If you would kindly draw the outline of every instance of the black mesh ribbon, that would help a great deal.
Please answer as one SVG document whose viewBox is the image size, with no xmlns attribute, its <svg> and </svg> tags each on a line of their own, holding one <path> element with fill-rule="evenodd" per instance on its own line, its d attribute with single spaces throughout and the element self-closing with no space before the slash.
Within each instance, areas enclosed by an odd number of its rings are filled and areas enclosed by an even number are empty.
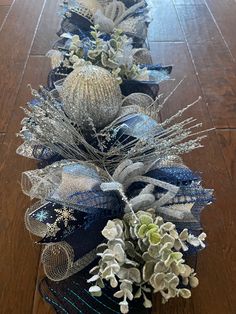
<svg viewBox="0 0 236 314">
<path fill-rule="evenodd" d="M 39 288 L 41 294 L 45 301 L 52 305 L 57 313 L 66 314 L 79 314 L 77 313 L 86 314 L 120 314 L 119 299 L 113 298 L 114 290 L 106 286 L 103 290 L 103 295 L 100 297 L 92 297 L 88 290 L 90 285 L 87 282 L 90 267 L 88 268 L 62 282 L 53 282 L 46 278 L 41 281 Z M 144 308 L 142 299 L 138 299 L 130 303 L 130 314 L 148 314 L 152 312 Z"/>
</svg>

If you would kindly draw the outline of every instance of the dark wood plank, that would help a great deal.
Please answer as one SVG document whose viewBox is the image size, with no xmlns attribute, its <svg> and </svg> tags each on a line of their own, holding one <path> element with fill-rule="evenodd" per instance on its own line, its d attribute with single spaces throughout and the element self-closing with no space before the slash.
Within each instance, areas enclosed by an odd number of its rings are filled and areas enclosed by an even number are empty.
<svg viewBox="0 0 236 314">
<path fill-rule="evenodd" d="M 7 14 L 9 10 L 10 6 L 5 5 L 1 5 L 0 8 L 0 30 L 2 26 L 2 25 Z"/>
<path fill-rule="evenodd" d="M 5 136 L 5 133 L 0 133 L 0 146 L 2 144 Z"/>
<path fill-rule="evenodd" d="M 160 88 L 160 93 L 167 95 L 173 90 L 180 80 L 184 79 L 183 83 L 179 86 L 170 100 L 172 105 L 166 105 L 163 111 L 165 115 L 171 115 L 173 112 L 173 110 L 177 112 L 178 110 L 191 103 L 198 99 L 199 96 L 201 96 L 201 91 L 199 91 L 198 81 L 195 74 L 195 70 L 190 60 L 187 45 L 184 43 L 156 43 L 152 42 L 150 46 L 154 63 L 159 61 L 165 64 L 173 64 L 173 70 L 171 75 L 172 81 L 166 82 L 161 83 Z M 201 110 L 197 110 L 201 105 L 198 104 L 194 107 L 196 108 L 195 112 L 196 116 L 199 120 L 202 118 Z M 190 114 L 189 112 L 184 115 L 187 116 Z M 165 55 L 165 49 L 167 50 Z M 204 126 L 208 128 L 208 125 Z"/>
<path fill-rule="evenodd" d="M 205 1 L 203 0 L 173 0 L 174 4 L 179 5 L 194 5 L 205 4 Z"/>
<path fill-rule="evenodd" d="M 205 0 L 206 3 L 213 16 L 218 28 L 219 28 L 221 32 L 223 37 L 230 49 L 232 54 L 236 60 L 236 47 L 235 36 L 236 18 L 235 20 L 236 12 L 236 2 L 233 0 L 222 1 L 220 0 Z"/>
<path fill-rule="evenodd" d="M 12 4 L 14 0 L 0 0 L 0 5 L 7 6 L 11 5 Z"/>
<path fill-rule="evenodd" d="M 236 111 L 235 107 L 236 99 L 235 89 L 236 77 L 235 75 L 236 65 L 231 54 L 229 49 L 217 27 L 217 26 L 207 6 L 203 5 L 198 6 L 190 5 L 177 5 L 176 7 L 188 44 L 194 64 L 195 68 L 196 69 L 203 93 L 207 102 L 214 126 L 218 128 L 236 128 Z"/>
<path fill-rule="evenodd" d="M 15 0 L 7 19 L 0 33 L 0 43 L 1 41 L 0 50 L 1 60 L 0 69 L 1 75 L 0 88 L 1 92 L 0 99 L 1 118 L 0 123 L 0 132 L 6 131 L 10 117 L 14 109 L 14 105 L 22 76 L 22 72 L 25 66 L 35 31 L 45 0 Z"/>
<path fill-rule="evenodd" d="M 0 275 L 1 279 L 0 292 L 1 313 L 21 313 L 28 314 L 32 313 L 33 301 L 38 269 L 39 256 L 40 250 L 39 246 L 35 245 L 32 238 L 25 228 L 24 223 L 24 213 L 26 209 L 30 204 L 30 199 L 22 194 L 20 183 L 20 178 L 23 171 L 35 168 L 36 164 L 31 160 L 16 155 L 15 151 L 21 140 L 14 135 L 20 130 L 20 122 L 23 116 L 20 106 L 23 106 L 31 97 L 29 89 L 27 85 L 30 81 L 34 88 L 45 82 L 49 68 L 48 60 L 45 58 L 30 58 L 28 62 L 16 103 L 15 110 L 9 125 L 8 131 L 0 148 L 0 160 L 1 182 L 0 198 L 1 202 L 0 227 L 0 246 L 1 250 L 0 259 Z"/>
<path fill-rule="evenodd" d="M 59 0 L 47 0 L 43 13 L 42 18 L 40 22 L 39 27 L 36 34 L 34 42 L 32 47 L 31 54 L 36 55 L 44 55 L 46 54 L 48 50 L 50 50 L 53 44 L 58 38 L 59 37 L 55 34 L 59 29 L 60 22 L 62 18 L 59 13 L 59 4 L 62 2 Z"/>
<path fill-rule="evenodd" d="M 179 18 L 187 40 L 190 43 L 204 43 L 208 41 L 213 41 L 218 42 L 222 41 L 222 37 L 217 28 L 206 5 L 175 5 L 178 13 Z"/>
<path fill-rule="evenodd" d="M 198 69 L 199 79 L 201 83 L 202 89 L 208 104 L 209 111 L 212 118 L 213 123 L 216 128 L 236 128 L 236 76 L 235 67 L 230 69 Z"/>
<path fill-rule="evenodd" d="M 197 69 L 220 69 L 224 70 L 226 68 L 230 68 L 235 65 L 235 63 L 232 58 L 230 52 L 223 41 L 222 40 L 218 42 L 213 41 L 209 41 L 202 43 L 195 44 L 190 42 L 189 46 Z"/>
<path fill-rule="evenodd" d="M 170 314 L 180 314 L 184 313 L 189 314 L 217 314 L 226 313 L 233 314 L 236 306 L 235 299 L 232 293 L 229 293 L 233 284 L 236 270 L 232 261 L 236 255 L 233 249 L 234 244 L 235 230 L 234 222 L 236 218 L 235 209 L 234 187 L 228 174 L 224 158 L 215 132 L 210 132 L 207 138 L 204 142 L 205 149 L 200 149 L 184 157 L 186 164 L 193 169 L 202 172 L 205 186 L 211 188 L 215 189 L 216 202 L 202 213 L 202 221 L 204 229 L 208 235 L 208 248 L 199 254 L 197 271 L 200 279 L 200 286 L 193 291 L 192 299 L 188 300 L 173 299 L 165 305 L 162 305 L 158 308 L 154 308 L 153 313 Z M 166 43 L 151 43 L 154 59 L 158 53 L 158 60 L 165 63 L 174 63 L 175 67 L 173 72 L 173 76 L 179 79 L 186 73 L 187 78 L 177 93 L 169 100 L 164 113 L 165 117 L 169 116 L 201 94 L 201 90 L 186 46 L 184 44 Z M 193 107 L 188 111 L 187 115 L 195 117 L 204 123 L 204 127 L 211 127 L 212 124 L 206 104 L 203 100 Z"/>
<path fill-rule="evenodd" d="M 223 19 L 231 14 L 234 14 L 235 6 L 235 1 L 233 0 L 219 1 L 221 0 L 204 0 L 204 1 L 210 8 L 214 9 L 214 13 L 217 13 L 218 17 L 222 19 Z M 227 14 L 227 16 L 224 15 Z"/>
<path fill-rule="evenodd" d="M 236 179 L 236 158 L 235 160 L 236 153 L 236 131 L 235 129 L 233 130 L 217 130 L 217 133 L 221 148 L 223 152 L 224 158 L 227 166 L 228 172 L 230 175 L 233 182 L 235 183 Z"/>
<path fill-rule="evenodd" d="M 149 26 L 149 30 L 148 35 L 149 41 L 183 41 L 184 37 L 180 27 L 177 15 L 171 0 L 167 0 L 165 1 L 153 1 L 153 7 L 151 11 L 151 16 L 153 19 Z M 171 20 L 171 23 L 167 22 Z"/>
</svg>

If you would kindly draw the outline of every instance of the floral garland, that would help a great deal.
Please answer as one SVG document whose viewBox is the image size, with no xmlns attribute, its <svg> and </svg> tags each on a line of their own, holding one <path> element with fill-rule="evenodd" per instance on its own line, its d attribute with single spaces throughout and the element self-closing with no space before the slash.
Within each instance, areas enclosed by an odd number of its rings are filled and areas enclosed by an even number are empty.
<svg viewBox="0 0 236 314">
<path fill-rule="evenodd" d="M 201 177 L 183 164 L 180 156 L 202 146 L 200 141 L 206 136 L 196 130 L 202 124 L 196 124 L 193 118 L 177 121 L 189 107 L 183 109 L 163 122 L 159 121 L 159 114 L 168 98 L 163 100 L 158 94 L 160 81 L 170 78 L 171 67 L 151 64 L 149 50 L 142 45 L 138 48 L 136 38 L 141 38 L 140 29 L 136 27 L 141 20 L 148 26 L 146 1 L 81 1 L 63 1 L 63 19 L 61 28 L 67 30 L 48 54 L 51 59 L 52 66 L 47 87 L 40 87 L 38 91 L 32 90 L 33 99 L 27 104 L 20 134 L 24 143 L 16 150 L 19 155 L 39 160 L 39 169 L 23 172 L 22 177 L 22 189 L 25 194 L 39 200 L 26 211 L 25 220 L 27 229 L 40 238 L 39 242 L 45 247 L 41 258 L 46 276 L 51 280 L 41 281 L 40 290 L 45 300 L 54 306 L 58 313 L 136 313 L 138 305 L 135 300 L 142 300 L 144 308 L 152 308 L 151 294 L 160 293 L 164 302 L 175 297 L 190 298 L 191 289 L 197 287 L 198 283 L 195 270 L 187 263 L 188 257 L 203 249 L 206 236 L 201 227 L 200 216 L 202 209 L 213 201 L 212 190 L 204 189 L 201 184 Z M 125 31 L 121 25 L 127 25 L 127 19 L 131 27 Z"/>
</svg>

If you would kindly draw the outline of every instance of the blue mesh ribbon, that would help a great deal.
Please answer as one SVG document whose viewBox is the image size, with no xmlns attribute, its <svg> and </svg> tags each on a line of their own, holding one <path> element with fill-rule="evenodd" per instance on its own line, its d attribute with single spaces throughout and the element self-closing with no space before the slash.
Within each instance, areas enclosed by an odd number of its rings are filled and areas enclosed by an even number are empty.
<svg viewBox="0 0 236 314">
<path fill-rule="evenodd" d="M 159 168 L 152 170 L 145 174 L 145 176 L 160 180 L 179 187 L 179 189 L 175 197 L 170 200 L 162 207 L 161 216 L 167 221 L 172 221 L 176 225 L 177 229 L 182 230 L 186 228 L 189 229 L 190 233 L 197 233 L 201 231 L 202 229 L 200 222 L 200 216 L 203 209 L 213 201 L 213 191 L 208 189 L 204 189 L 201 184 L 201 178 L 199 174 L 194 172 L 189 169 L 185 167 L 179 166 L 174 166 L 170 167 L 165 167 Z M 193 204 L 191 212 L 184 216 L 181 220 L 167 213 L 167 209 L 175 205 L 182 205 L 183 211 L 184 214 L 184 206 L 187 204 Z M 129 197 L 136 195 L 144 188 L 146 184 L 141 182 L 133 183 L 129 188 L 128 193 Z M 156 186 L 155 190 L 155 194 L 157 199 L 161 197 L 165 192 L 162 188 Z M 166 213 L 164 212 L 166 207 Z"/>
<path fill-rule="evenodd" d="M 30 214 L 30 218 L 47 225 L 48 229 L 48 233 L 46 235 L 39 243 L 48 243 L 66 240 L 70 236 L 79 230 L 82 232 L 87 229 L 90 229 L 93 224 L 99 221 L 104 221 L 98 231 L 100 232 L 109 218 L 119 217 L 122 213 L 122 208 L 123 208 L 121 200 L 115 192 L 91 191 L 84 192 L 78 192 L 71 195 L 65 200 L 55 199 L 51 198 L 47 202 L 40 206 Z"/>
</svg>

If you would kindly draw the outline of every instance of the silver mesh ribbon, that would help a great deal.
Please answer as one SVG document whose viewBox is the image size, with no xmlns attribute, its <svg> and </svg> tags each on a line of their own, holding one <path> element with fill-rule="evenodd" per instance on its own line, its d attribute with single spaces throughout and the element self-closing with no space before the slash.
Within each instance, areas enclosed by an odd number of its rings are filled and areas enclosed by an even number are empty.
<svg viewBox="0 0 236 314">
<path fill-rule="evenodd" d="M 46 246 L 42 254 L 41 259 L 46 276 L 53 281 L 60 281 L 65 279 L 78 272 L 90 264 L 96 257 L 96 249 L 88 253 L 81 258 L 74 262 L 74 251 L 72 247 L 68 243 L 64 242 L 60 242 L 55 244 L 50 244 Z"/>
<path fill-rule="evenodd" d="M 28 158 L 35 159 L 34 155 L 33 154 L 34 147 L 35 143 L 34 142 L 26 141 L 23 143 L 17 148 L 16 153 L 21 156 Z"/>
<path fill-rule="evenodd" d="M 139 49 L 134 49 L 134 55 L 133 53 L 134 62 L 137 64 L 151 64 L 153 63 L 151 54 L 149 50 L 145 48 L 137 48 Z"/>
<path fill-rule="evenodd" d="M 65 161 L 60 161 L 53 164 L 42 169 L 38 169 L 24 172 L 22 174 L 21 184 L 22 190 L 26 195 L 33 199 L 33 198 L 44 199 L 58 186 L 61 181 L 62 171 L 63 166 L 76 163 L 72 161 L 67 161 L 63 160 Z"/>
<path fill-rule="evenodd" d="M 33 234 L 42 238 L 46 236 L 47 232 L 47 226 L 43 223 L 34 219 L 31 218 L 30 215 L 33 212 L 41 205 L 41 202 L 38 202 L 36 203 L 26 210 L 24 219 L 27 230 L 31 232 Z"/>
<path fill-rule="evenodd" d="M 83 4 L 79 4 L 79 6 L 75 8 L 75 7 L 71 9 L 71 12 L 74 12 L 79 15 L 86 19 L 93 24 L 93 12 L 88 8 L 84 5 Z"/>
<path fill-rule="evenodd" d="M 135 17 L 131 16 L 123 21 L 119 24 L 119 29 L 120 29 L 131 36 L 134 36 L 141 39 L 145 40 L 147 37 L 147 29 L 144 18 L 139 16 Z"/>
</svg>

